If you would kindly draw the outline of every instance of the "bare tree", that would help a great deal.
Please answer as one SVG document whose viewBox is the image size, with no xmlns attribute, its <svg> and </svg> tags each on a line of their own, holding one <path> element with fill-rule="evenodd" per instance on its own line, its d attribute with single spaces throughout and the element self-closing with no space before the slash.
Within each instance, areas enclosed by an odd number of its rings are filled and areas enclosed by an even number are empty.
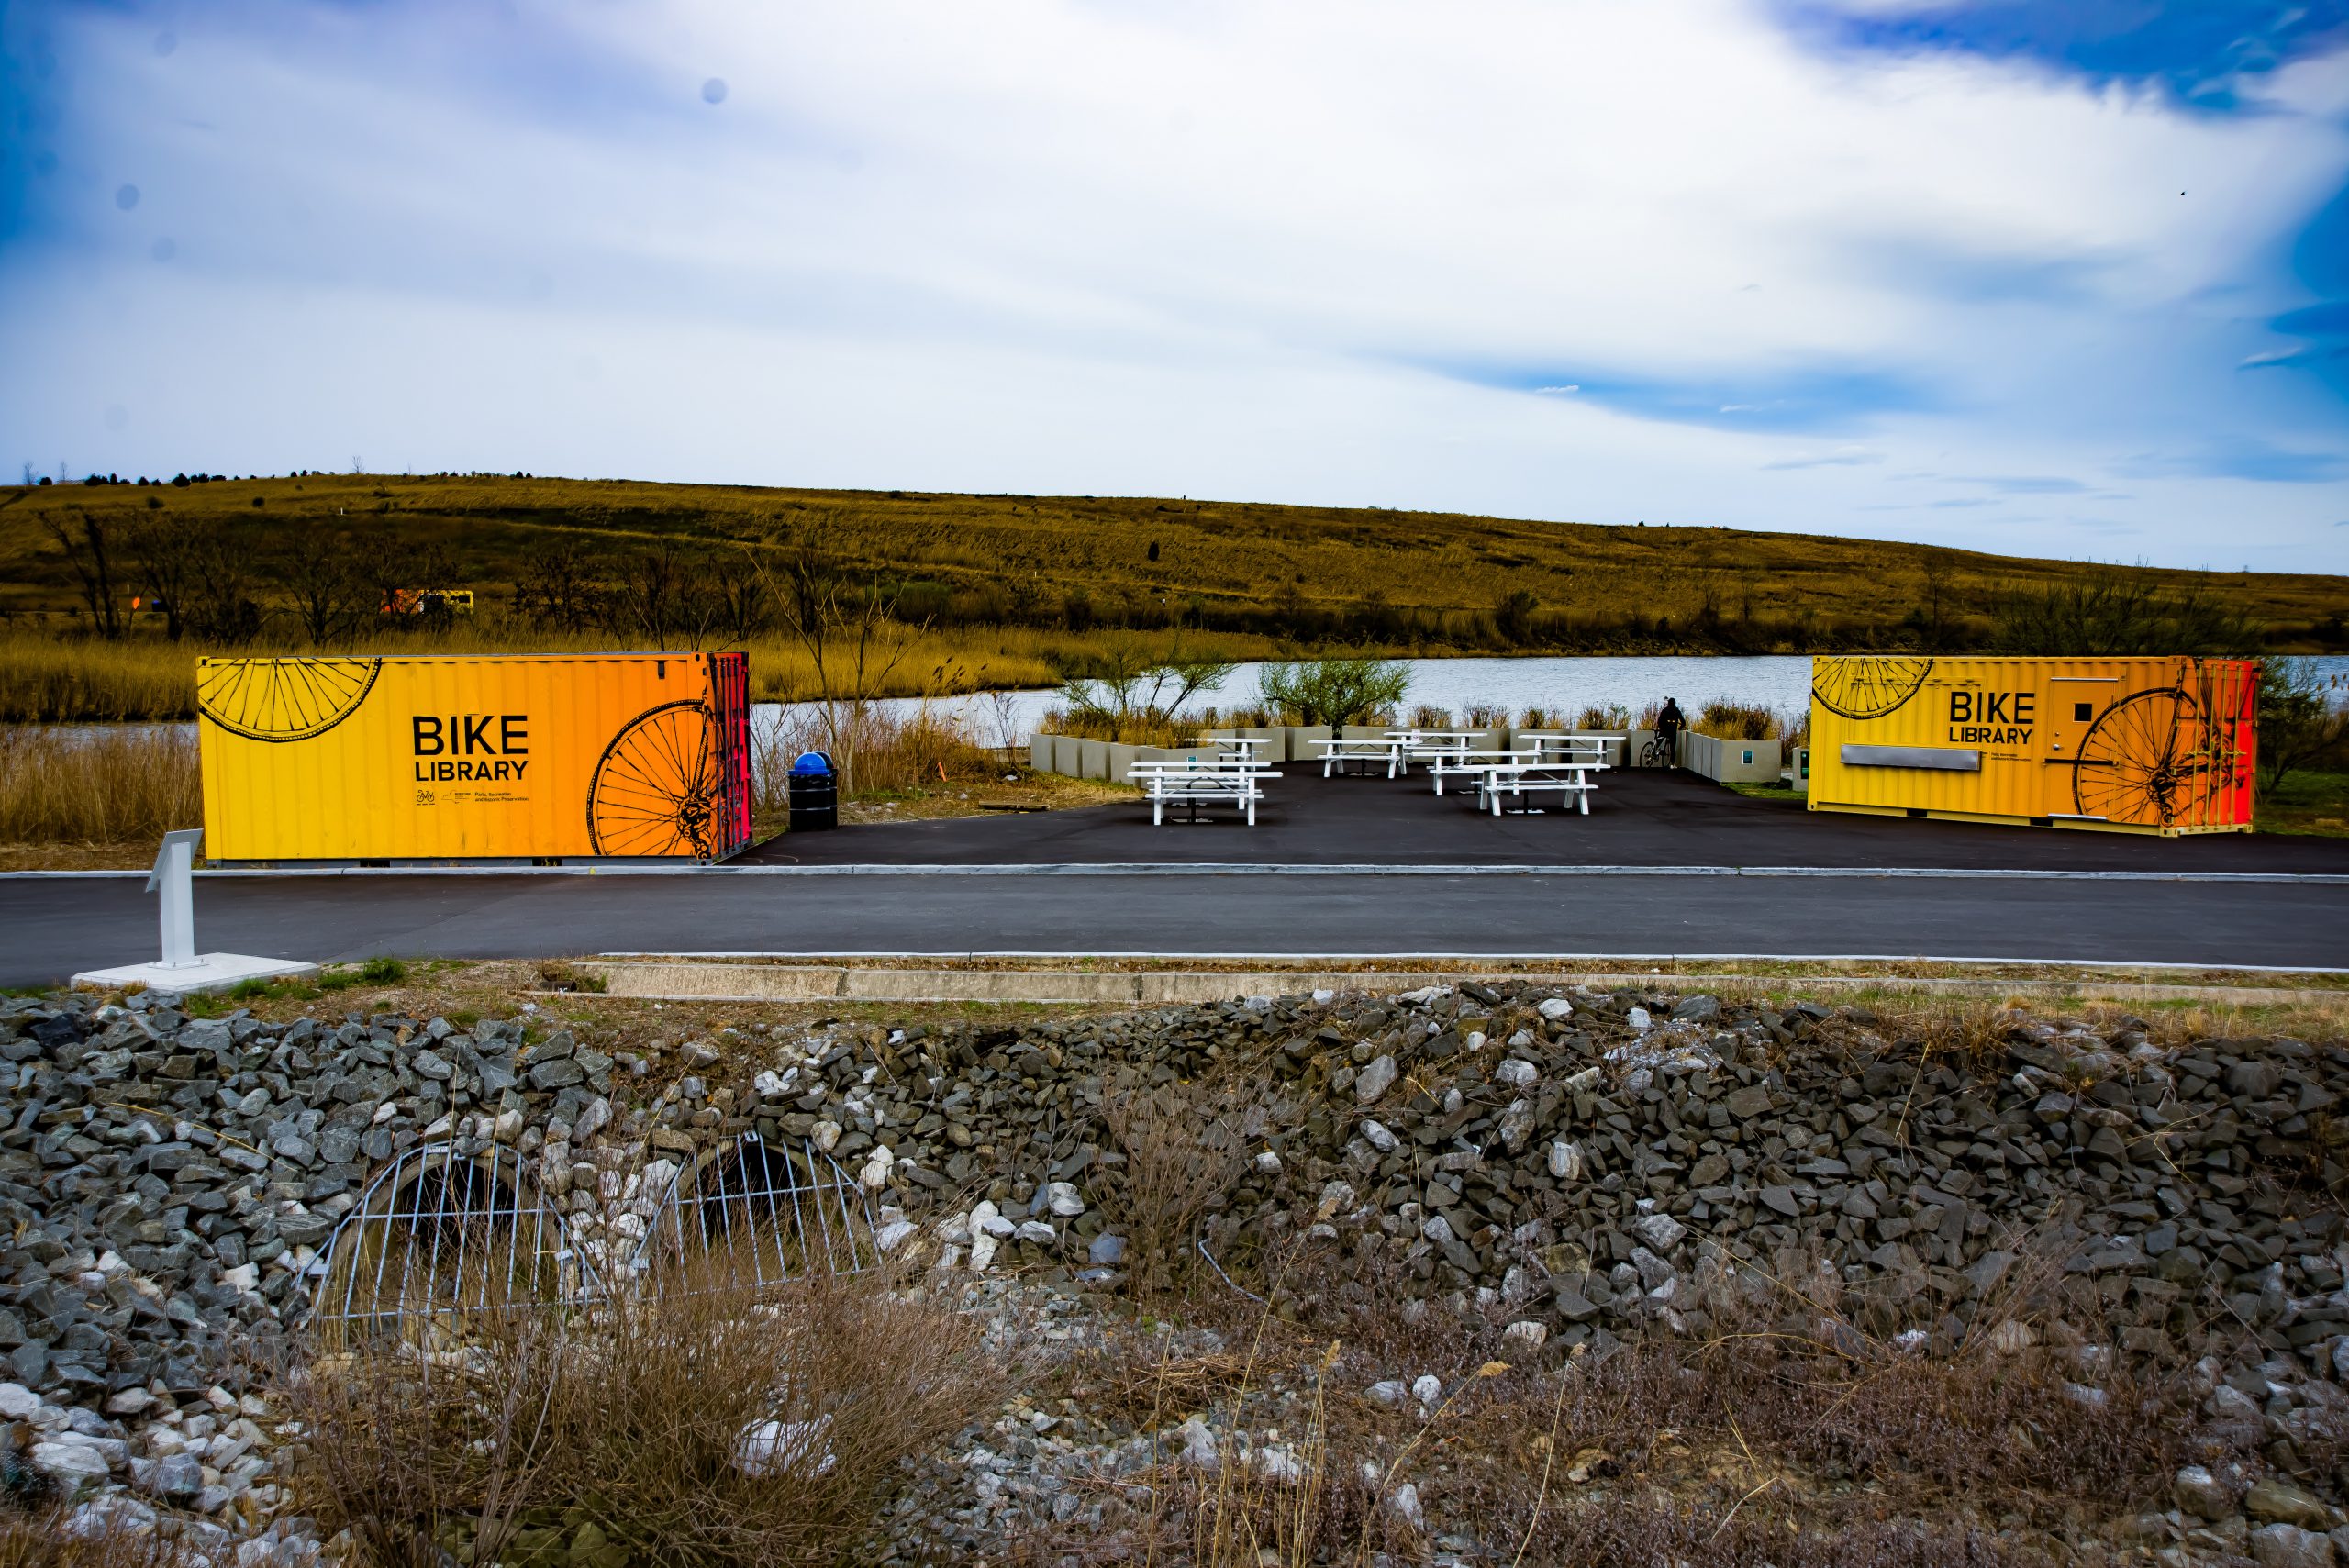
<svg viewBox="0 0 2349 1568">
<path fill-rule="evenodd" d="M 83 597 L 90 611 L 95 628 L 104 638 L 116 639 L 122 635 L 122 607 L 117 599 L 114 575 L 113 541 L 106 523 L 76 506 L 65 519 L 53 516 L 45 518 L 46 528 L 65 556 L 80 585 Z"/>
<path fill-rule="evenodd" d="M 219 525 L 207 523 L 188 528 L 188 585 L 184 617 L 186 629 L 203 641 L 229 646 L 247 644 L 259 635 L 265 617 L 258 597 L 259 578 L 250 554 Z"/>
<path fill-rule="evenodd" d="M 349 634 L 369 609 L 370 586 L 357 563 L 354 547 L 348 536 L 331 533 L 316 527 L 306 527 L 296 534 L 282 558 L 282 577 L 307 639 L 316 647 Z"/>
<path fill-rule="evenodd" d="M 910 626 L 896 617 L 901 595 L 869 574 L 852 572 L 835 550 L 827 518 L 798 528 L 791 543 L 773 555 L 744 551 L 749 565 L 763 584 L 785 630 L 806 653 L 812 667 L 826 746 L 844 772 L 854 777 L 856 741 L 864 733 L 872 705 L 928 627 L 927 619 Z"/>
<path fill-rule="evenodd" d="M 195 537 L 189 527 L 166 516 L 138 520 L 126 532 L 125 553 L 139 594 L 161 606 L 168 639 L 176 642 L 183 637 L 186 625 L 186 595 L 193 579 Z"/>
<path fill-rule="evenodd" d="M 517 608 L 545 624 L 563 630 L 578 630 L 596 621 L 603 614 L 609 592 L 589 552 L 576 538 L 560 534 L 534 547 L 524 558 L 524 573 L 515 584 L 514 596 Z"/>
</svg>

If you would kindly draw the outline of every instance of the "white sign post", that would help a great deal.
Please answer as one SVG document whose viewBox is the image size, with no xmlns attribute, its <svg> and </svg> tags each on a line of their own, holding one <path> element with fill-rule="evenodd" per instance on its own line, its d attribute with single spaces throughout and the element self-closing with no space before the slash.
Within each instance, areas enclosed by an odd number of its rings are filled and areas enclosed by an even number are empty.
<svg viewBox="0 0 2349 1568">
<path fill-rule="evenodd" d="M 276 980 L 317 973 L 317 964 L 225 953 L 196 953 L 193 908 L 193 859 L 204 835 L 199 828 L 167 832 L 144 888 L 159 896 L 161 949 L 159 962 L 79 973 L 72 977 L 73 986 L 110 990 L 150 989 L 183 994 L 227 988 L 247 980 Z"/>
<path fill-rule="evenodd" d="M 194 855 L 203 835 L 200 828 L 167 832 L 146 884 L 147 892 L 160 894 L 161 956 L 157 968 L 187 969 L 198 964 L 195 948 L 192 888 Z"/>
</svg>

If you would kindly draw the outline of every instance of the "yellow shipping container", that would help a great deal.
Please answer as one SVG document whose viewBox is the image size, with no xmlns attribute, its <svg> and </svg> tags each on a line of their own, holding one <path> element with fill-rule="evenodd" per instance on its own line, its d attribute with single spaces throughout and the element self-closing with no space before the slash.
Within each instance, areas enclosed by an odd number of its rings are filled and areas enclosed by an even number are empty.
<svg viewBox="0 0 2349 1568">
<path fill-rule="evenodd" d="M 2257 662 L 2175 656 L 2087 659 L 1822 656 L 1813 660 L 1809 797 L 1811 809 L 2176 834 L 2250 830 Z"/>
<path fill-rule="evenodd" d="M 747 655 L 737 652 L 520 656 L 202 659 L 197 673 L 206 854 L 227 862 L 437 862 L 482 859 L 549 861 L 583 857 L 723 859 L 750 841 Z"/>
</svg>

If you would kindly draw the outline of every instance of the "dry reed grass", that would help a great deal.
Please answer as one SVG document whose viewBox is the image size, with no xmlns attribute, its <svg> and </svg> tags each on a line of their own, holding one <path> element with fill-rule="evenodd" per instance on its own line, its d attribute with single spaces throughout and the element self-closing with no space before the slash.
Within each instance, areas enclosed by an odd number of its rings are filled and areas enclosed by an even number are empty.
<svg viewBox="0 0 2349 1568">
<path fill-rule="evenodd" d="M 166 728 L 95 728 L 52 731 L 0 726 L 0 842 L 110 844 L 154 840 L 167 830 L 201 826 L 202 807 L 197 751 L 194 738 Z"/>
<path fill-rule="evenodd" d="M 1271 1118 L 1264 1084 L 1230 1076 L 1212 1083 L 1111 1085 L 1103 1095 L 1103 1121 L 1124 1162 L 1116 1185 L 1105 1200 L 1121 1223 L 1131 1249 L 1130 1277 L 1145 1297 L 1167 1292 L 1189 1276 L 1195 1242 L 1204 1220 L 1221 1205 L 1245 1174 L 1251 1139 L 1260 1137 Z"/>
<path fill-rule="evenodd" d="M 194 1568 L 203 1558 L 158 1531 L 133 1529 L 126 1522 L 76 1524 L 69 1508 L 22 1509 L 0 1504 L 0 1568 Z"/>
<path fill-rule="evenodd" d="M 637 1562 L 711 1565 L 830 1562 L 845 1534 L 868 1522 L 900 1460 L 933 1450 L 999 1395 L 999 1372 L 981 1351 L 977 1324 L 896 1292 L 886 1278 L 819 1277 L 757 1296 L 727 1286 L 627 1295 L 586 1315 L 498 1312 L 468 1321 L 460 1351 L 423 1355 L 395 1340 L 316 1360 L 287 1381 L 287 1404 L 305 1432 L 294 1468 L 295 1496 L 327 1532 L 349 1531 L 357 1562 L 370 1568 L 439 1568 L 445 1562 L 593 1561 L 598 1548 L 619 1547 Z"/>
</svg>

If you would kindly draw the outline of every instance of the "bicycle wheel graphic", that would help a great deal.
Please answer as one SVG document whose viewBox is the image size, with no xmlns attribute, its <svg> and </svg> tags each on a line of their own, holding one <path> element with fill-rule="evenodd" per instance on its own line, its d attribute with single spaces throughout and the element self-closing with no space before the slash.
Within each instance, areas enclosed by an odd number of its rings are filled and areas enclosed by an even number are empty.
<svg viewBox="0 0 2349 1568">
<path fill-rule="evenodd" d="M 2174 686 L 2137 693 L 2113 705 L 2099 716 L 2083 740 L 2075 762 L 2075 806 L 2080 815 L 2140 825 L 2195 824 L 2209 820 L 2214 797 L 2232 773 L 2199 707 L 2188 692 Z"/>
<path fill-rule="evenodd" d="M 309 739 L 331 729 L 359 707 L 381 672 L 381 659 L 335 658 L 208 660 L 200 665 L 197 681 L 200 714 L 220 727 L 246 738 L 273 743 Z"/>
<path fill-rule="evenodd" d="M 588 805 L 588 824 L 595 853 L 610 856 L 693 856 L 707 861 L 712 859 L 720 789 L 711 710 L 699 701 L 683 700 L 656 706 L 635 719 L 608 744 L 594 773 Z"/>
<path fill-rule="evenodd" d="M 1831 711 L 1852 719 L 1873 719 L 1898 710 L 1920 690 L 1933 664 L 1932 659 L 1867 656 L 1821 659 L 1814 662 L 1813 695 Z"/>
</svg>

